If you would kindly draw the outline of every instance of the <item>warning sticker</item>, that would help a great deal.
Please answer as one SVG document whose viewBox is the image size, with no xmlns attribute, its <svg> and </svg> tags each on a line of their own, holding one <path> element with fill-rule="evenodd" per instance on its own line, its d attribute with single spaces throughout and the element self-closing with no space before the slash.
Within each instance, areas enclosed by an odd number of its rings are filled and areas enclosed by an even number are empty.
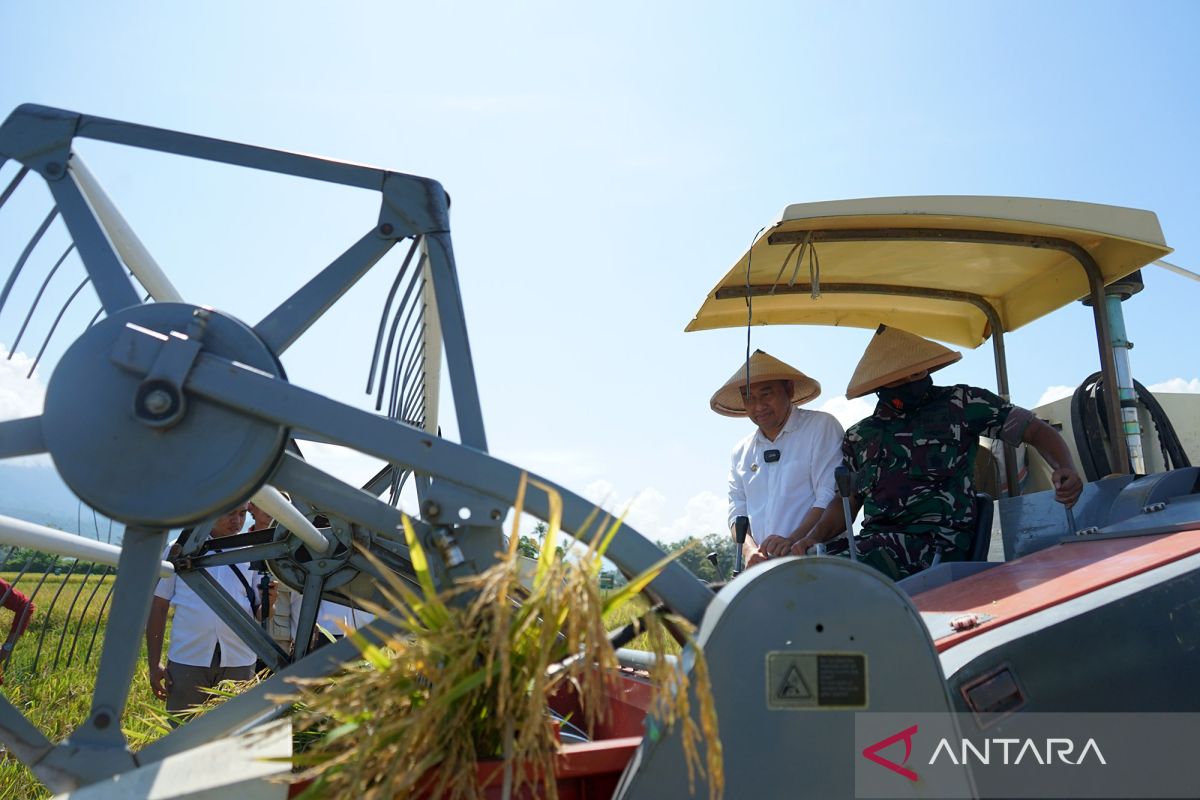
<svg viewBox="0 0 1200 800">
<path fill-rule="evenodd" d="M 772 710 L 865 708 L 867 704 L 866 657 L 861 653 L 845 653 L 775 651 L 767 653 L 767 705 Z"/>
</svg>

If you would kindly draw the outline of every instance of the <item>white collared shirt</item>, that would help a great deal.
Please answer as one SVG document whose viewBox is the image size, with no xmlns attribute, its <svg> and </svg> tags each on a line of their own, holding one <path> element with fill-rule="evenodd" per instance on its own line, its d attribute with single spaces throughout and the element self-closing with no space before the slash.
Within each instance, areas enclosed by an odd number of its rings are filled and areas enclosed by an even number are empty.
<svg viewBox="0 0 1200 800">
<path fill-rule="evenodd" d="M 732 452 L 729 479 L 729 526 L 733 526 L 736 516 L 749 516 L 752 536 L 759 545 L 770 535 L 788 536 L 797 528 L 806 513 L 813 507 L 826 508 L 835 496 L 834 469 L 841 463 L 843 430 L 839 422 L 829 413 L 793 407 L 786 423 L 773 442 L 765 437 L 758 429 L 737 444 Z M 778 460 L 767 462 L 765 454 L 772 449 L 779 452 Z"/>
<path fill-rule="evenodd" d="M 171 629 L 168 659 L 182 665 L 206 667 L 210 665 L 215 648 L 219 641 L 221 648 L 220 667 L 242 667 L 256 664 L 256 655 L 184 581 L 180 580 L 174 575 L 159 580 L 154 596 L 169 600 L 175 611 Z M 231 565 L 206 568 L 210 574 L 249 615 L 251 608 L 245 587 L 235 574 Z M 246 564 L 239 564 L 238 568 L 246 578 L 252 590 L 257 591 L 258 573 L 250 571 Z"/>
</svg>

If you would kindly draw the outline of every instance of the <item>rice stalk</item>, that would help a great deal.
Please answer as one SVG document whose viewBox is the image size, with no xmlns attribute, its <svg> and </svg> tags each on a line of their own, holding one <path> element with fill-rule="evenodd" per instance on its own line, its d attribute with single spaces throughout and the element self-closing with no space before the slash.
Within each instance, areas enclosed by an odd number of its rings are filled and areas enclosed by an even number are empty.
<svg viewBox="0 0 1200 800">
<path fill-rule="evenodd" d="M 522 476 L 509 546 L 487 570 L 437 594 L 423 549 L 408 519 L 402 520 L 419 591 L 413 591 L 390 572 L 381 590 L 392 609 L 377 609 L 399 629 L 378 648 L 350 631 L 363 656 L 337 676 L 303 683 L 296 729 L 315 741 L 294 757 L 299 779 L 314 781 L 302 797 L 433 798 L 477 800 L 486 788 L 477 771 L 478 761 L 497 760 L 501 767 L 484 780 L 499 780 L 506 798 L 531 790 L 537 797 L 558 798 L 553 766 L 560 746 L 547 698 L 568 685 L 577 693 L 583 713 L 582 726 L 591 733 L 607 714 L 606 693 L 615 687 L 618 663 L 604 624 L 604 614 L 629 603 L 671 560 L 667 557 L 606 600 L 598 587 L 601 558 L 621 522 L 592 514 L 587 523 L 601 525 L 583 557 L 570 561 L 556 554 L 561 518 L 561 500 L 550 486 Z M 723 776 L 716 717 L 702 652 L 693 646 L 691 675 L 665 658 L 672 645 L 663 622 L 652 612 L 647 617 L 652 651 L 658 656 L 653 678 L 657 688 L 651 714 L 664 726 L 679 725 L 692 787 L 696 775 L 707 775 L 711 799 L 721 795 Z M 522 586 L 516 526 L 527 490 L 545 491 L 549 499 L 548 527 L 530 588 Z M 668 624 L 689 642 L 692 631 L 687 621 L 673 617 Z M 696 698 L 699 725 L 693 717 L 692 697 Z"/>
</svg>

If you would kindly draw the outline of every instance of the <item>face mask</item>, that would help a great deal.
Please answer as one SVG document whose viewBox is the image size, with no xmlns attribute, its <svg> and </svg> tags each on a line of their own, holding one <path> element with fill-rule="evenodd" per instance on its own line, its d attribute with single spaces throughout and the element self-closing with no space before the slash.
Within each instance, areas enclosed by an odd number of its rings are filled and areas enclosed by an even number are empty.
<svg viewBox="0 0 1200 800">
<path fill-rule="evenodd" d="M 932 378 L 928 376 L 893 388 L 881 388 L 876 393 L 881 402 L 897 410 L 904 411 L 909 410 L 919 405 L 933 385 Z"/>
</svg>

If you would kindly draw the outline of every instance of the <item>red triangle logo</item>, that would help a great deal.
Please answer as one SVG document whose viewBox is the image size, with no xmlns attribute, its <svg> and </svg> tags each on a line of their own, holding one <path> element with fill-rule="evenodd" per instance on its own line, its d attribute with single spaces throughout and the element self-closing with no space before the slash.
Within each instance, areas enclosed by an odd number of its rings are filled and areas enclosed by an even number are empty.
<svg viewBox="0 0 1200 800">
<path fill-rule="evenodd" d="M 916 772 L 902 765 L 908 761 L 912 751 L 912 737 L 918 732 L 918 726 L 914 725 L 867 747 L 861 752 L 864 757 L 914 782 L 918 780 L 918 776 Z M 902 762 L 898 764 L 880 755 L 879 751 L 892 745 L 901 740 L 905 742 L 905 753 Z"/>
</svg>

